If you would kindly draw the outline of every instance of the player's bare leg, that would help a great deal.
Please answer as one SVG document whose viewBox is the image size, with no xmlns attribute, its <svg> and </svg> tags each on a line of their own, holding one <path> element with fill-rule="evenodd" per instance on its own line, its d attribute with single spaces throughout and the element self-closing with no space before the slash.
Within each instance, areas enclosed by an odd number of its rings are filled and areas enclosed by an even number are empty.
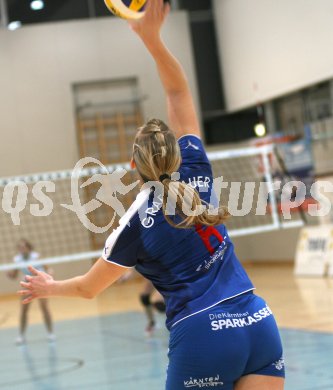
<svg viewBox="0 0 333 390">
<path fill-rule="evenodd" d="M 28 320 L 28 312 L 31 305 L 32 304 L 22 305 L 20 303 L 20 318 L 19 331 L 19 335 L 16 340 L 16 344 L 19 345 L 21 345 L 25 343 L 26 341 L 25 336 Z"/>
<path fill-rule="evenodd" d="M 158 293 L 153 285 L 150 281 L 146 281 L 142 292 L 140 296 L 140 299 L 145 311 L 148 321 L 146 328 L 146 335 L 151 336 L 155 329 L 156 325 L 154 309 L 161 313 L 165 313 L 165 304 L 162 296 Z M 153 303 L 151 298 L 153 294 L 157 297 Z"/>
<path fill-rule="evenodd" d="M 243 377 L 237 382 L 235 386 L 235 390 L 284 390 L 284 378 L 270 376 L 258 375 L 248 375 Z"/>
<path fill-rule="evenodd" d="M 55 340 L 55 336 L 53 332 L 53 326 L 51 314 L 48 305 L 48 300 L 46 299 L 40 299 L 39 302 L 41 311 L 42 311 L 43 316 L 44 320 L 48 333 L 48 339 L 49 341 L 53 341 Z"/>
<path fill-rule="evenodd" d="M 151 302 L 151 296 L 155 289 L 154 288 L 153 284 L 149 281 L 145 281 L 144 287 L 142 292 L 140 295 L 140 300 L 144 308 L 145 313 L 147 317 L 148 321 L 145 331 L 147 335 L 147 336 L 151 336 L 155 329 L 156 322 L 155 321 L 155 317 L 153 309 L 153 306 Z"/>
</svg>

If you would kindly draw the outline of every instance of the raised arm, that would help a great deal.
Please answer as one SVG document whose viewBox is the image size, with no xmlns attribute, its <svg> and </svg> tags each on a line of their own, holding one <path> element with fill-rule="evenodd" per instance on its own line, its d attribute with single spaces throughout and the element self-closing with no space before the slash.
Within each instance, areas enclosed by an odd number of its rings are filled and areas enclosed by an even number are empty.
<svg viewBox="0 0 333 390">
<path fill-rule="evenodd" d="M 139 36 L 155 61 L 165 93 L 168 107 L 169 124 L 171 129 L 175 131 L 177 138 L 187 134 L 194 134 L 200 137 L 200 129 L 193 99 L 185 73 L 181 65 L 168 49 L 163 42 L 160 35 L 161 28 L 170 8 L 169 4 L 164 5 L 163 0 L 149 1 L 146 12 L 144 17 L 138 21 L 130 22 L 130 26 Z"/>
</svg>

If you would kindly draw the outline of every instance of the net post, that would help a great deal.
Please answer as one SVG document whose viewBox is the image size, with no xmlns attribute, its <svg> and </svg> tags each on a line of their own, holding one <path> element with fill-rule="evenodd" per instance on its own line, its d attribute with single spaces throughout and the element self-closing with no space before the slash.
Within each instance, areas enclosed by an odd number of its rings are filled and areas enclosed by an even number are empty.
<svg viewBox="0 0 333 390">
<path fill-rule="evenodd" d="M 274 227 L 279 228 L 280 226 L 279 217 L 277 208 L 276 199 L 274 194 L 273 179 L 270 169 L 270 165 L 268 155 L 268 150 L 263 150 L 262 153 L 263 162 L 264 170 L 264 174 L 268 189 L 268 198 L 271 205 L 273 224 Z"/>
</svg>

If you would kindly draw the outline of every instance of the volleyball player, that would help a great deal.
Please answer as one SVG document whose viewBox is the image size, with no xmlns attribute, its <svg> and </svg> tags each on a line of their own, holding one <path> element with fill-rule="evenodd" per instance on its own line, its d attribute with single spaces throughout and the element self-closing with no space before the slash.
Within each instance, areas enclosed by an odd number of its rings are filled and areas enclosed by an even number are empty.
<svg viewBox="0 0 333 390">
<path fill-rule="evenodd" d="M 113 283 L 130 267 L 135 267 L 137 271 L 150 280 L 163 296 L 167 307 L 167 326 L 170 331 L 169 360 L 166 389 L 173 390 L 203 387 L 230 390 L 282 390 L 284 385 L 284 366 L 280 336 L 272 313 L 264 300 L 253 293 L 254 287 L 235 255 L 233 244 L 223 223 L 228 215 L 224 207 L 212 213 L 207 207 L 200 215 L 191 212 L 212 199 L 212 170 L 201 140 L 198 121 L 189 87 L 183 69 L 166 47 L 160 37 L 160 30 L 169 9 L 161 0 L 150 1 L 144 18 L 137 22 L 131 23 L 131 27 L 139 36 L 155 61 L 165 91 L 169 114 L 169 126 L 158 120 L 152 120 L 138 129 L 133 149 L 133 163 L 144 182 L 155 181 L 155 190 L 143 189 L 133 204 L 121 221 L 119 226 L 108 239 L 102 256 L 86 275 L 62 281 L 54 281 L 51 276 L 31 268 L 34 276 L 21 283 L 23 289 L 18 293 L 25 296 L 24 304 L 36 298 L 52 296 L 79 296 L 91 298 Z M 164 195 L 160 197 L 160 209 L 154 195 L 162 187 Z M 170 215 L 173 204 L 177 215 Z M 179 179 L 172 173 L 179 171 Z"/>
<path fill-rule="evenodd" d="M 165 313 L 166 308 L 164 300 L 160 293 L 157 291 L 151 281 L 145 279 L 143 286 L 143 288 L 139 296 L 140 301 L 142 305 L 148 322 L 145 329 L 145 334 L 149 337 L 153 335 L 156 329 L 156 325 L 155 310 L 161 313 Z M 134 273 L 133 271 L 129 271 L 120 278 L 118 282 L 125 282 L 132 277 Z M 155 296 L 154 301 L 151 297 Z"/>
<path fill-rule="evenodd" d="M 17 247 L 18 253 L 14 258 L 14 262 L 19 265 L 28 261 L 34 261 L 39 259 L 39 254 L 33 250 L 32 244 L 28 240 L 22 239 L 18 242 Z M 20 305 L 20 317 L 19 334 L 16 340 L 16 344 L 20 345 L 26 343 L 26 337 L 25 337 L 28 320 L 28 312 L 30 307 L 30 303 L 26 305 Z M 53 332 L 53 326 L 51 314 L 48 306 L 48 302 L 46 298 L 44 298 L 39 300 L 39 304 L 48 333 L 47 337 L 49 341 L 55 341 L 55 336 Z M 14 270 L 9 272 L 8 271 L 8 276 L 13 279 L 16 279 L 18 275 L 18 270 Z M 41 271 L 46 271 L 51 272 L 53 271 L 44 266 L 39 266 L 35 268 Z M 23 275 L 32 275 L 27 268 L 22 268 Z"/>
<path fill-rule="evenodd" d="M 156 294 L 156 290 L 152 282 L 148 280 L 146 280 L 142 291 L 140 295 L 140 301 L 143 307 L 148 321 L 145 330 L 146 336 L 152 336 L 156 328 L 156 322 L 154 310 L 156 310 L 160 313 L 165 313 L 166 307 L 163 297 L 157 291 L 157 298 L 152 302 L 152 295 Z"/>
</svg>

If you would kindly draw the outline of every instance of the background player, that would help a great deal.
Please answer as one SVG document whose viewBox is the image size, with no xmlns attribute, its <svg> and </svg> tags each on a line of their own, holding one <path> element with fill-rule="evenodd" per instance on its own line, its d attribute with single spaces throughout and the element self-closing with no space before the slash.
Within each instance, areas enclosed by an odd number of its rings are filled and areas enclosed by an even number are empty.
<svg viewBox="0 0 333 390">
<path fill-rule="evenodd" d="M 155 316 L 154 309 L 161 313 L 165 313 L 166 307 L 163 298 L 160 294 L 155 288 L 151 281 L 146 280 L 144 285 L 143 290 L 140 295 L 140 301 L 145 311 L 148 321 L 145 331 L 147 336 L 152 336 L 156 328 L 156 320 Z M 157 295 L 153 302 L 152 300 L 152 295 Z"/>
<path fill-rule="evenodd" d="M 152 336 L 156 329 L 156 325 L 155 310 L 161 313 L 165 313 L 166 309 L 163 297 L 161 295 L 155 288 L 151 281 L 145 279 L 144 283 L 143 288 L 140 294 L 139 298 L 144 310 L 146 316 L 148 321 L 145 330 L 145 332 L 148 337 Z M 135 273 L 133 271 L 129 271 L 120 278 L 119 282 L 123 283 L 133 277 Z"/>
<path fill-rule="evenodd" d="M 284 383 L 284 367 L 281 342 L 272 312 L 261 298 L 253 294 L 254 287 L 235 255 L 233 245 L 223 224 L 227 214 L 223 208 L 209 214 L 207 207 L 198 217 L 192 210 L 211 200 L 212 182 L 212 170 L 200 138 L 199 126 L 192 98 L 184 72 L 178 62 L 167 49 L 160 38 L 160 30 L 168 10 L 161 0 L 149 1 L 145 18 L 130 25 L 140 37 L 155 60 L 167 98 L 171 130 L 162 121 L 152 120 L 138 130 L 133 151 L 133 163 L 144 181 L 154 181 L 156 189 L 160 180 L 164 190 L 162 209 L 154 215 L 154 221 L 147 230 L 140 217 L 144 214 L 147 204 L 151 207 L 155 193 L 143 189 L 123 219 L 120 227 L 113 232 L 107 241 L 103 255 L 86 275 L 62 281 L 54 281 L 51 276 L 32 268 L 33 277 L 27 276 L 19 295 L 27 296 L 23 303 L 28 303 L 37 298 L 52 296 L 77 296 L 92 298 L 114 282 L 130 267 L 134 267 L 154 284 L 164 297 L 167 305 L 167 326 L 170 331 L 169 360 L 167 390 L 178 390 L 193 387 L 212 387 L 227 390 L 282 390 Z M 176 206 L 177 215 L 173 216 L 165 214 L 168 200 Z M 171 174 L 178 171 L 180 175 L 180 181 L 171 180 Z M 205 177 L 204 183 L 210 183 L 209 189 L 201 184 L 200 178 Z M 196 190 L 184 183 L 196 183 Z M 203 186 L 205 191 L 197 193 Z"/>
<path fill-rule="evenodd" d="M 39 260 L 39 254 L 33 250 L 32 244 L 28 241 L 22 238 L 17 245 L 18 254 L 14 258 L 14 262 L 17 264 L 21 264 L 25 262 Z M 19 335 L 16 340 L 16 342 L 18 345 L 22 344 L 26 342 L 26 331 L 28 320 L 28 312 L 30 307 L 30 303 L 26 305 L 20 305 L 20 316 Z M 53 332 L 53 327 L 51 314 L 48 306 L 48 302 L 45 298 L 39 300 L 39 304 L 48 333 L 47 337 L 49 341 L 55 341 L 55 336 Z M 16 279 L 19 273 L 19 270 L 8 271 L 8 276 L 12 279 Z M 37 266 L 36 269 L 50 273 L 52 273 L 52 271 L 49 267 Z M 32 275 L 27 268 L 22 268 L 23 275 Z"/>
</svg>

